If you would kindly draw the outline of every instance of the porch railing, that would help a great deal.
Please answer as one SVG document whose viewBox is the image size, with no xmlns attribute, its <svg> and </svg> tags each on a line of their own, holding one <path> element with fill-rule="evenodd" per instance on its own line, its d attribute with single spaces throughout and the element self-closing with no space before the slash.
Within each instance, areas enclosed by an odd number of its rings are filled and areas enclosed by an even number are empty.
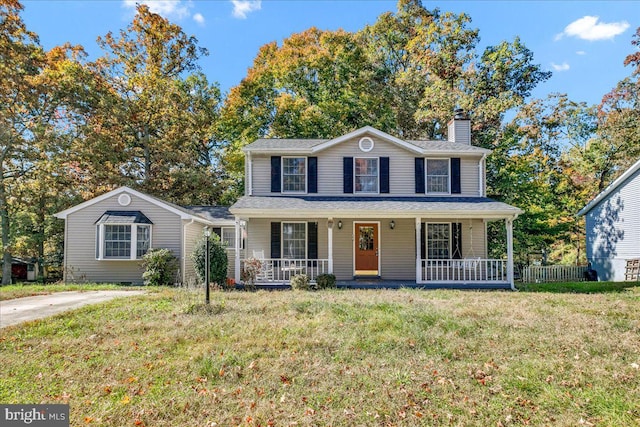
<svg viewBox="0 0 640 427">
<path fill-rule="evenodd" d="M 421 260 L 422 268 L 422 282 L 428 282 L 507 282 L 507 261 L 500 259 L 424 259 Z"/>
<path fill-rule="evenodd" d="M 310 281 L 315 281 L 318 275 L 328 273 L 329 271 L 329 259 L 260 259 L 262 265 L 260 273 L 256 277 L 256 283 L 274 282 L 281 283 L 289 282 L 292 277 L 301 274 L 305 274 L 309 277 Z M 241 260 L 241 268 L 243 268 L 244 260 Z"/>
</svg>

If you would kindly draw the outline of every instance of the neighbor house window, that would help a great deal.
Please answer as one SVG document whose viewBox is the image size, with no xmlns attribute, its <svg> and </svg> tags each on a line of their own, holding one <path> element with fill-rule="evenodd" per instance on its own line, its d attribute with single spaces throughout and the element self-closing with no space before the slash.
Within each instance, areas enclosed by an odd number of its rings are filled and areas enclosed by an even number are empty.
<svg viewBox="0 0 640 427">
<path fill-rule="evenodd" d="M 427 224 L 426 234 L 427 232 L 427 259 L 450 259 L 450 224 Z"/>
<path fill-rule="evenodd" d="M 306 169 L 306 157 L 282 157 L 282 192 L 305 193 L 307 189 L 306 186 L 306 178 L 307 174 Z"/>
<path fill-rule="evenodd" d="M 292 223 L 282 223 L 282 259 L 306 259 L 306 248 L 307 250 L 306 232 L 307 222 L 296 222 Z"/>
<path fill-rule="evenodd" d="M 355 193 L 379 193 L 378 178 L 378 158 L 354 158 L 354 173 Z"/>
<path fill-rule="evenodd" d="M 426 159 L 426 193 L 441 193 L 448 194 L 450 191 L 450 179 L 449 172 L 450 170 L 449 159 Z"/>
<path fill-rule="evenodd" d="M 139 211 L 107 211 L 96 223 L 96 259 L 110 259 L 133 260 L 141 259 L 148 251 L 151 246 L 151 221 Z"/>
</svg>

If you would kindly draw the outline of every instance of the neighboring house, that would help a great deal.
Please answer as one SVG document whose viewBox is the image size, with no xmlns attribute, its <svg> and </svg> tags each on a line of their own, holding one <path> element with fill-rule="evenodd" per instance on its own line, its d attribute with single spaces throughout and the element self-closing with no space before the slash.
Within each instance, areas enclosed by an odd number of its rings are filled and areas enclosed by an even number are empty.
<svg viewBox="0 0 640 427">
<path fill-rule="evenodd" d="M 492 151 L 471 145 L 470 121 L 459 111 L 448 126 L 448 141 L 413 141 L 400 139 L 371 127 L 365 127 L 334 139 L 259 139 L 245 147 L 245 194 L 229 210 L 235 217 L 235 236 L 245 236 L 246 251 L 235 251 L 235 278 L 240 280 L 244 254 L 262 259 L 264 265 L 257 281 L 268 283 L 287 283 L 294 274 L 305 273 L 313 280 L 318 274 L 333 273 L 340 282 L 362 278 L 401 281 L 427 286 L 480 287 L 513 287 L 512 223 L 522 211 L 515 207 L 487 198 L 485 194 L 485 158 Z M 507 259 L 487 259 L 487 222 L 505 221 Z"/>
<path fill-rule="evenodd" d="M 587 258 L 593 269 L 597 271 L 599 280 L 610 281 L 624 281 L 626 264 L 628 259 L 640 258 L 640 159 L 583 208 L 577 215 L 584 215 L 586 220 L 586 242 Z"/>
<path fill-rule="evenodd" d="M 187 283 L 196 281 L 195 271 L 190 256 L 197 241 L 203 237 L 205 227 L 211 227 L 215 231 L 219 230 L 224 241 L 227 227 L 235 228 L 235 219 L 229 216 L 227 207 L 182 207 L 125 187 L 121 187 L 56 214 L 55 216 L 65 220 L 64 282 L 89 281 L 139 284 L 143 282 L 142 276 L 143 270 L 140 265 L 142 256 L 151 248 L 169 248 L 179 261 L 180 270 L 175 280 Z M 236 242 L 226 240 L 234 248 Z"/>
</svg>

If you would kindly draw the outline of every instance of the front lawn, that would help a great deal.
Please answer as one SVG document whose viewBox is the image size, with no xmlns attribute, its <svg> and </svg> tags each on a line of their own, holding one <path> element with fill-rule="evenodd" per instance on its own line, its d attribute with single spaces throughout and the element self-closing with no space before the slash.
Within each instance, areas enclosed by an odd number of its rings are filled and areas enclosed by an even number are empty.
<svg viewBox="0 0 640 427">
<path fill-rule="evenodd" d="M 458 425 L 463 426 L 554 425 L 596 425 L 627 426 L 640 425 L 640 289 L 634 288 L 618 293 L 594 294 L 399 290 L 365 291 L 361 290 L 309 292 L 213 292 L 211 306 L 205 310 L 199 303 L 203 295 L 172 289 L 85 307 L 69 314 L 2 330 L 0 346 L 0 403 L 70 403 L 71 425 L 140 426 L 315 425 L 354 426 Z"/>
<path fill-rule="evenodd" d="M 43 295 L 51 294 L 55 292 L 74 291 L 113 290 L 134 289 L 142 289 L 141 287 L 113 284 L 98 284 L 94 283 L 78 284 L 41 284 L 24 283 L 18 284 L 0 286 L 0 301 L 5 300 L 30 296 Z"/>
</svg>

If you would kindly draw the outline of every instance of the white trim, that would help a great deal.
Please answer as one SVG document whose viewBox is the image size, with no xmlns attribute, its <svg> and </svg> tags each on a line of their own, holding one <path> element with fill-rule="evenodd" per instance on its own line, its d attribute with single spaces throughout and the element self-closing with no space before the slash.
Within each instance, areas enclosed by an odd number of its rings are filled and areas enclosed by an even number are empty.
<svg viewBox="0 0 640 427">
<path fill-rule="evenodd" d="M 247 165 L 248 163 L 247 170 L 247 195 L 250 195 L 249 196 L 253 194 L 253 188 L 252 190 L 253 183 L 253 179 L 252 166 L 253 168 L 251 152 L 247 152 Z"/>
<path fill-rule="evenodd" d="M 425 157 L 424 177 L 425 187 L 425 195 L 451 195 L 451 185 L 452 177 L 451 162 L 451 158 L 435 157 Z M 429 192 L 428 189 L 427 177 L 428 175 L 428 160 L 448 160 L 448 192 Z"/>
<path fill-rule="evenodd" d="M 376 224 L 378 237 L 377 248 L 378 253 L 377 257 L 378 267 L 377 265 L 378 276 L 382 276 L 381 263 L 382 254 L 381 239 L 381 221 L 362 221 L 353 220 L 352 223 L 352 240 L 353 270 L 353 275 L 355 276 L 357 271 L 356 264 L 356 251 L 357 237 L 355 233 L 357 228 L 357 224 Z"/>
<path fill-rule="evenodd" d="M 359 149 L 363 152 L 367 153 L 371 152 L 374 148 L 375 144 L 372 138 L 366 136 L 361 138 L 360 139 L 358 143 Z M 370 147 L 366 148 L 362 146 L 364 142 L 368 142 L 370 143 Z"/>
<path fill-rule="evenodd" d="M 577 213 L 577 216 L 582 216 L 586 214 L 591 210 L 610 194 L 614 191 L 619 187 L 637 171 L 640 169 L 640 160 L 639 160 L 616 179 L 600 193 L 592 200 L 582 209 Z"/>
<path fill-rule="evenodd" d="M 334 222 L 333 217 L 329 217 L 327 220 L 327 227 L 328 231 L 327 240 L 327 245 L 328 267 L 328 273 L 333 275 L 333 227 L 338 226 L 334 223 L 330 228 L 328 225 L 329 221 Z"/>
<path fill-rule="evenodd" d="M 237 215 L 235 218 L 235 231 L 236 235 L 235 250 L 234 265 L 234 269 L 235 283 L 238 284 L 241 282 L 241 271 L 240 252 L 238 244 L 239 239 L 241 234 L 240 229 L 240 225 L 241 219 Z"/>
<path fill-rule="evenodd" d="M 295 195 L 296 194 L 300 195 L 308 193 L 308 179 L 309 175 L 308 168 L 308 156 L 296 156 L 288 155 L 286 156 L 281 156 L 280 161 L 280 172 L 281 190 L 281 194 L 291 194 Z M 305 187 L 304 191 L 285 191 L 284 186 L 284 158 L 304 159 L 304 171 Z"/>
<path fill-rule="evenodd" d="M 124 193 L 120 195 L 119 194 L 118 200 L 117 198 L 119 204 L 122 206 L 128 206 L 131 202 L 131 198 L 129 194 Z"/>
<path fill-rule="evenodd" d="M 381 181 L 380 172 L 380 157 L 373 157 L 375 156 L 368 157 L 361 156 L 357 157 L 353 157 L 353 183 L 352 181 L 353 189 L 353 195 L 380 195 L 380 179 Z M 375 192 L 365 192 L 356 190 L 356 159 L 373 159 L 377 160 L 376 170 L 377 174 L 377 186 Z"/>
<path fill-rule="evenodd" d="M 318 152 L 356 137 L 369 133 L 383 140 L 393 143 L 415 153 L 423 153 L 422 149 L 412 144 L 369 126 L 366 126 L 341 136 L 315 146 L 310 149 L 312 153 Z"/>
<path fill-rule="evenodd" d="M 516 218 L 509 218 L 505 220 L 506 233 L 507 241 L 507 280 L 510 285 L 512 290 L 516 290 L 514 283 L 513 247 L 513 220 Z"/>
<path fill-rule="evenodd" d="M 281 221 L 280 224 L 281 229 L 280 230 L 280 259 L 300 259 L 298 258 L 285 258 L 284 255 L 284 224 L 305 224 L 305 238 L 304 255 L 303 259 L 307 259 L 308 253 L 308 221 Z"/>
<path fill-rule="evenodd" d="M 114 196 L 124 193 L 128 193 L 157 206 L 164 208 L 164 209 L 177 215 L 182 219 L 188 220 L 193 219 L 198 222 L 208 225 L 214 225 L 214 223 L 199 216 L 185 212 L 155 198 L 127 187 L 123 186 L 72 207 L 55 214 L 53 215 L 57 218 L 64 219 L 69 215 L 90 206 Z"/>
<path fill-rule="evenodd" d="M 422 272 L 421 244 L 422 226 L 421 218 L 416 216 L 415 221 L 415 229 L 416 257 L 416 275 L 415 277 L 416 283 L 423 283 Z"/>
</svg>

